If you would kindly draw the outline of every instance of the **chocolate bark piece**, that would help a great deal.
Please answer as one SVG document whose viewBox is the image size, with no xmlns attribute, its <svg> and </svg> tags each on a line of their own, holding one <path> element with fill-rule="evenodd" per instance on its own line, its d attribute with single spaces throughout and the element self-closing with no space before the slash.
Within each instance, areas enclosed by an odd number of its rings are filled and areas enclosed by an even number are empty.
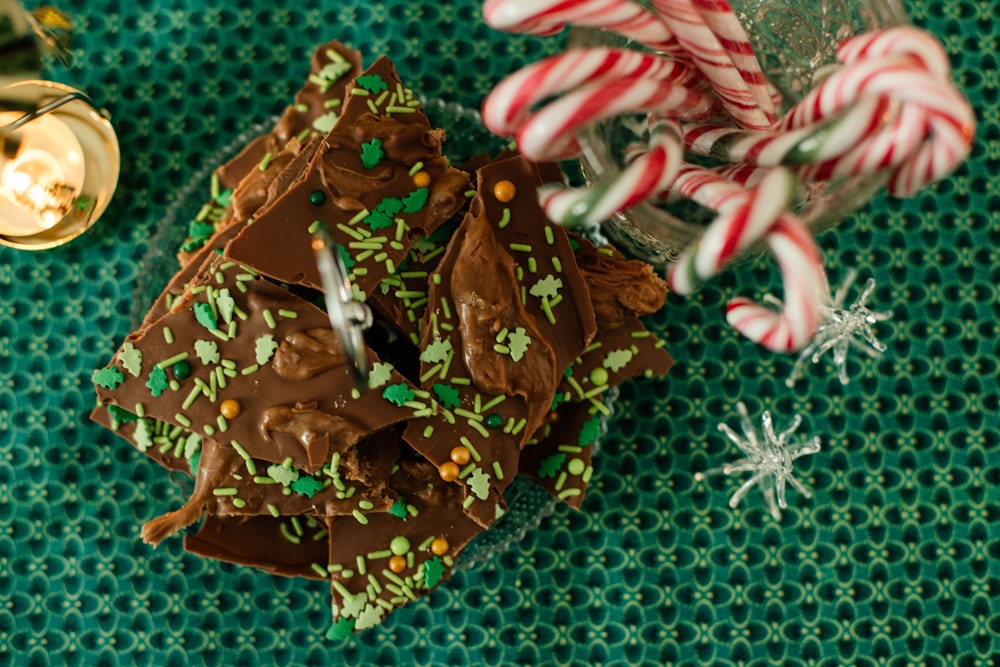
<svg viewBox="0 0 1000 667">
<path fill-rule="evenodd" d="M 387 613 L 424 595 L 449 576 L 456 558 L 472 538 L 483 529 L 462 513 L 462 498 L 458 488 L 441 480 L 434 466 L 424 461 L 403 460 L 390 481 L 390 487 L 399 494 L 400 500 L 391 513 L 368 516 L 366 524 L 360 527 L 354 517 L 334 517 L 329 519 L 329 571 L 333 601 L 333 623 L 327 637 L 340 638 L 380 623 Z"/>
<path fill-rule="evenodd" d="M 577 262 L 590 288 L 591 300 L 597 320 L 605 328 L 613 328 L 636 317 L 655 313 L 663 307 L 667 290 L 666 282 L 657 275 L 652 266 L 641 261 L 628 259 L 619 251 L 611 245 L 596 246 L 584 237 L 574 233 L 570 235 L 577 249 L 576 254 Z"/>
<path fill-rule="evenodd" d="M 240 517 L 207 515 L 197 534 L 184 536 L 185 551 L 205 557 L 241 565 L 251 566 L 276 575 L 323 579 L 328 565 L 329 551 L 325 521 L 308 516 L 277 517 L 265 516 Z"/>
<path fill-rule="evenodd" d="M 456 233 L 430 282 L 430 293 L 421 340 L 421 382 L 449 412 L 409 422 L 403 438 L 437 466 L 447 466 L 457 444 L 469 451 L 469 461 L 462 461 L 457 480 L 465 485 L 467 512 L 485 527 L 495 520 L 499 499 L 516 474 L 520 448 L 544 421 L 565 368 L 583 351 L 597 329 L 588 290 L 564 231 L 547 220 L 537 202 L 536 188 L 540 181 L 535 166 L 516 155 L 484 167 L 477 172 L 479 189 L 468 214 Z"/>
<path fill-rule="evenodd" d="M 317 220 L 327 224 L 334 236 L 358 295 L 367 295 L 404 260 L 415 239 L 432 233 L 464 206 L 469 175 L 450 167 L 440 151 L 444 132 L 432 129 L 411 91 L 404 87 L 389 59 L 379 58 L 349 89 L 341 120 L 320 146 L 311 162 L 287 189 L 258 212 L 252 225 L 245 228 L 227 247 L 227 256 L 279 281 L 322 289 L 309 241 Z"/>
<path fill-rule="evenodd" d="M 335 453 L 318 474 L 312 475 L 291 465 L 288 461 L 276 463 L 255 460 L 238 445 L 224 445 L 212 438 L 206 438 L 197 458 L 197 476 L 194 490 L 184 506 L 145 523 L 141 532 L 143 540 L 154 545 L 176 532 L 194 523 L 205 513 L 222 516 L 288 516 L 309 515 L 321 517 L 389 511 L 396 497 L 387 487 L 391 468 L 399 457 L 398 436 L 391 428 L 366 438 L 343 454 Z"/>
<path fill-rule="evenodd" d="M 270 132 L 255 138 L 236 155 L 212 174 L 210 198 L 189 226 L 188 236 L 182 245 L 178 257 L 183 266 L 190 261 L 195 251 L 205 245 L 214 233 L 235 219 L 244 222 L 266 202 L 268 187 L 276 174 L 289 160 L 289 150 L 305 144 L 310 139 L 326 135 L 338 119 L 346 96 L 346 87 L 361 71 L 361 54 L 335 40 L 317 48 L 312 58 L 308 78 Z M 235 192 L 235 216 L 230 206 L 230 198 Z"/>
<path fill-rule="evenodd" d="M 520 472 L 533 478 L 554 497 L 577 509 L 581 506 L 593 471 L 592 462 L 593 446 L 602 433 L 603 417 L 602 412 L 588 403 L 578 402 L 561 405 L 551 412 L 545 424 L 526 445 L 522 451 L 519 463 Z"/>
<path fill-rule="evenodd" d="M 360 52 L 349 48 L 335 40 L 316 48 L 312 57 L 308 78 L 295 96 L 293 103 L 287 107 L 270 133 L 261 136 L 253 140 L 236 156 L 216 171 L 222 189 L 232 189 L 264 161 L 269 153 L 274 155 L 293 138 L 303 142 L 313 137 L 326 135 L 338 120 L 346 94 L 346 86 L 358 76 L 362 69 Z"/>
<path fill-rule="evenodd" d="M 93 374 L 99 400 L 178 425 L 232 445 L 234 441 L 255 458 L 276 463 L 291 458 L 293 464 L 313 474 L 336 452 L 344 453 L 368 434 L 409 418 L 415 409 L 403 401 L 392 401 L 402 395 L 416 398 L 417 389 L 370 351 L 374 375 L 386 386 L 390 399 L 375 391 L 359 392 L 356 387 L 325 312 L 242 266 L 219 257 L 207 267 L 167 315 L 129 337 L 107 367 Z"/>
</svg>

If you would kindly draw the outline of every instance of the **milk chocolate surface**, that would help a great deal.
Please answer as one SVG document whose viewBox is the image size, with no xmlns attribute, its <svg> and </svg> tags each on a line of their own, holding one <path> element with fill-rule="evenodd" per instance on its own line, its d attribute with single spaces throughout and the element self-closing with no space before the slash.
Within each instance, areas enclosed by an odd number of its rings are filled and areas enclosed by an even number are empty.
<svg viewBox="0 0 1000 667">
<path fill-rule="evenodd" d="M 332 232 L 358 293 L 369 295 L 385 277 L 394 274 L 417 238 L 431 234 L 464 205 L 469 175 L 449 167 L 440 150 L 444 132 L 432 129 L 411 92 L 404 87 L 391 63 L 383 57 L 356 79 L 349 92 L 341 119 L 320 145 L 311 161 L 288 188 L 261 209 L 252 223 L 227 246 L 227 256 L 277 280 L 322 289 L 309 241 L 316 221 L 324 222 Z"/>
<path fill-rule="evenodd" d="M 383 398 L 378 391 L 357 392 L 346 364 L 337 361 L 340 349 L 329 336 L 329 319 L 323 311 L 238 264 L 217 257 L 166 315 L 142 331 L 130 336 L 109 366 L 98 374 L 106 380 L 97 387 L 100 400 L 220 439 L 221 443 L 236 443 L 255 458 L 278 463 L 289 457 L 296 466 L 314 474 L 336 453 L 343 454 L 366 435 L 412 416 L 412 409 Z M 369 352 L 385 384 L 407 385 L 404 379 Z M 223 403 L 235 403 L 239 414 L 225 417 Z"/>
</svg>

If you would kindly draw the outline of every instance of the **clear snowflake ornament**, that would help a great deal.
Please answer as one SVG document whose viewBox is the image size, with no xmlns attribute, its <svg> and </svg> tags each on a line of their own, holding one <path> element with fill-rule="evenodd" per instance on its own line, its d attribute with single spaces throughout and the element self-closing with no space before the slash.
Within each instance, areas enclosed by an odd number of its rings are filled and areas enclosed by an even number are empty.
<svg viewBox="0 0 1000 667">
<path fill-rule="evenodd" d="M 834 365 L 837 369 L 840 382 L 845 385 L 849 382 L 847 371 L 847 358 L 850 350 L 855 349 L 862 351 L 871 358 L 878 358 L 887 348 L 873 333 L 873 324 L 890 319 L 893 313 L 872 311 L 868 307 L 867 302 L 875 288 L 875 280 L 869 277 L 855 303 L 845 307 L 846 298 L 857 276 L 856 269 L 850 268 L 838 290 L 832 296 L 828 290 L 821 312 L 823 319 L 810 344 L 803 349 L 795 363 L 785 385 L 791 387 L 803 376 L 803 371 L 808 362 L 818 363 L 827 351 L 832 351 Z"/>
<path fill-rule="evenodd" d="M 812 494 L 793 474 L 793 462 L 799 458 L 820 451 L 820 439 L 817 435 L 811 440 L 789 443 L 790 439 L 801 424 L 801 415 L 796 415 L 789 426 L 779 433 L 775 432 L 770 412 L 764 411 L 761 418 L 763 433 L 759 434 L 755 429 L 744 403 L 740 401 L 737 405 L 743 435 L 739 435 L 725 423 L 719 424 L 719 428 L 740 450 L 745 456 L 735 462 L 694 474 L 695 481 L 702 481 L 708 476 L 718 474 L 729 476 L 747 472 L 752 473 L 729 499 L 729 507 L 736 508 L 747 493 L 756 485 L 760 488 L 773 518 L 780 521 L 781 515 L 780 510 L 787 507 L 786 494 L 786 485 L 790 485 L 806 498 L 810 498 Z"/>
</svg>

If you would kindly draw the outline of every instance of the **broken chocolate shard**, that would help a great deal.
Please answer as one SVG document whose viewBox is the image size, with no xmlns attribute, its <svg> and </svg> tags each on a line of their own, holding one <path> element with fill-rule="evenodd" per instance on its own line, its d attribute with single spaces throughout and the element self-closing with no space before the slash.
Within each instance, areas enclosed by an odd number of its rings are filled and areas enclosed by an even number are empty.
<svg viewBox="0 0 1000 667">
<path fill-rule="evenodd" d="M 125 343 L 142 358 L 139 374 L 124 373 L 120 384 L 97 387 L 100 401 L 134 411 L 141 405 L 145 415 L 230 443 L 235 442 L 255 458 L 279 463 L 289 457 L 296 466 L 314 474 L 335 453 L 351 447 L 361 436 L 410 418 L 415 409 L 386 399 L 377 391 L 358 392 L 346 363 L 317 372 L 313 359 L 306 363 L 309 372 L 292 372 L 284 365 L 280 375 L 273 362 L 283 343 L 292 348 L 303 337 L 317 337 L 316 330 L 329 328 L 327 313 L 241 266 L 217 257 L 194 281 L 168 314 L 129 338 Z M 407 386 L 405 379 L 369 351 L 384 383 Z M 275 411 L 302 410 L 296 418 L 275 429 Z M 231 400 L 237 415 L 227 417 L 223 405 Z M 338 416 L 336 426 L 323 419 L 322 414 Z M 118 354 L 109 367 L 119 367 L 125 360 Z M 176 363 L 185 364 L 184 377 L 178 377 Z M 283 364 L 289 355 L 278 355 Z"/>
<path fill-rule="evenodd" d="M 432 129 L 411 92 L 404 87 L 390 61 L 381 59 L 357 78 L 348 93 L 341 119 L 319 146 L 314 156 L 289 186 L 259 211 L 254 220 L 227 246 L 227 256 L 276 280 L 323 289 L 310 247 L 311 229 L 317 220 L 328 224 L 359 296 L 371 293 L 385 277 L 394 274 L 417 238 L 431 234 L 464 206 L 469 175 L 450 167 L 440 151 L 443 132 Z"/>
</svg>

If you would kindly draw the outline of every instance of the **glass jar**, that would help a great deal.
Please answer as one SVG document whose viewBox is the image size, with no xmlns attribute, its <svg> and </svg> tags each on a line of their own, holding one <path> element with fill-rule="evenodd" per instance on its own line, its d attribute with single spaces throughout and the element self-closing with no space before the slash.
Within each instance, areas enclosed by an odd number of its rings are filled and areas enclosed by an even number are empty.
<svg viewBox="0 0 1000 667">
<path fill-rule="evenodd" d="M 837 45 L 850 36 L 908 22 L 899 0 L 735 0 L 732 4 L 758 56 L 764 74 L 781 97 L 780 113 L 802 98 L 812 87 L 814 80 L 835 63 Z M 696 240 L 710 219 L 692 208 L 690 202 L 675 204 L 643 202 L 613 217 L 604 224 L 605 232 L 623 250 L 660 268 L 676 259 L 683 248 Z M 829 227 L 862 206 L 885 185 L 885 177 L 868 174 L 812 184 L 802 188 L 792 209 L 815 232 Z M 592 125 L 580 134 L 582 153 L 580 163 L 584 178 L 591 184 L 619 174 L 626 166 L 626 146 L 637 141 L 646 142 L 645 125 L 638 116 L 621 116 Z M 601 46 L 649 50 L 644 46 L 608 32 L 576 28 L 570 36 L 569 48 Z"/>
</svg>

